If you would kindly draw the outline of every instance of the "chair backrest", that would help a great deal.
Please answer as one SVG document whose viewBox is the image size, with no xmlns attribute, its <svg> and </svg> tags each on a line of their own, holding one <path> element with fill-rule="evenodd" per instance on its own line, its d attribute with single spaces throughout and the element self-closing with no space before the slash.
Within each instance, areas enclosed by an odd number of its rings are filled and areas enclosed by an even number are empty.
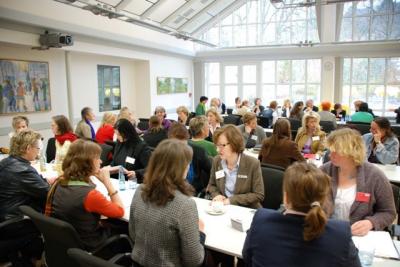
<svg viewBox="0 0 400 267">
<path fill-rule="evenodd" d="M 45 258 L 48 267 L 68 267 L 77 265 L 67 254 L 67 250 L 70 248 L 83 248 L 81 241 L 75 229 L 68 223 L 55 218 L 49 217 L 36 211 L 28 206 L 21 206 L 20 209 L 24 215 L 30 217 L 34 224 L 43 235 L 45 243 Z"/>
<path fill-rule="evenodd" d="M 140 130 L 144 131 L 148 129 L 149 127 L 149 119 L 147 118 L 139 118 L 139 122 L 137 126 Z"/>
<path fill-rule="evenodd" d="M 277 166 L 273 168 L 263 165 L 261 167 L 264 185 L 264 194 L 265 196 L 262 205 L 264 208 L 273 209 L 279 209 L 281 204 L 283 203 L 283 195 L 282 191 L 283 179 L 284 171 L 276 168 Z"/>
<path fill-rule="evenodd" d="M 396 211 L 398 215 L 397 218 L 397 224 L 400 225 L 400 187 L 396 185 L 392 184 L 391 183 L 393 194 L 395 205 Z"/>
<path fill-rule="evenodd" d="M 232 108 L 227 108 L 226 110 L 227 114 L 232 114 L 233 110 Z"/>
<path fill-rule="evenodd" d="M 102 166 L 106 166 L 110 164 L 111 162 L 111 160 L 109 158 L 109 153 L 113 151 L 113 147 L 111 145 L 105 144 L 100 144 L 102 150 L 101 153 L 100 158 L 102 161 Z"/>
<path fill-rule="evenodd" d="M 73 261 L 77 263 L 73 266 L 77 266 L 76 264 L 81 267 L 119 267 L 122 265 L 118 265 L 102 259 L 98 257 L 94 256 L 83 250 L 78 248 L 71 248 L 67 251 L 68 255 L 73 259 Z"/>
<path fill-rule="evenodd" d="M 240 125 L 241 123 L 241 116 L 239 115 L 229 114 L 231 115 L 225 116 L 223 118 L 225 126 L 227 124 Z"/>
<path fill-rule="evenodd" d="M 331 121 L 320 121 L 320 125 L 322 130 L 326 133 L 328 134 L 332 131 L 335 130 L 335 127 L 333 122 Z"/>
<path fill-rule="evenodd" d="M 291 129 L 292 131 L 296 131 L 297 133 L 297 131 L 301 126 L 301 121 L 296 119 L 289 118 L 290 126 L 291 124 Z"/>
<path fill-rule="evenodd" d="M 262 127 L 263 128 L 270 128 L 272 125 L 269 118 L 260 116 L 259 117 L 258 115 L 257 120 L 258 125 Z"/>
<path fill-rule="evenodd" d="M 346 122 L 346 125 L 349 125 L 350 127 L 359 131 L 361 135 L 363 135 L 370 132 L 370 123 L 362 123 L 356 122 L 350 121 L 352 122 Z"/>
<path fill-rule="evenodd" d="M 55 139 L 53 136 L 51 139 L 50 137 L 47 143 L 46 152 L 46 157 L 47 163 L 49 163 L 53 160 L 55 159 L 56 149 L 55 143 Z"/>
</svg>

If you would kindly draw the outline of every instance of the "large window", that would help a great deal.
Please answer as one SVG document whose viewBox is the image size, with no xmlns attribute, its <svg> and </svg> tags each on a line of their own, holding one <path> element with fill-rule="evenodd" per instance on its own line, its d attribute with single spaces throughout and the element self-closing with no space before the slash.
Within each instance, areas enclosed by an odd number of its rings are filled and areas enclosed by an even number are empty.
<svg viewBox="0 0 400 267">
<path fill-rule="evenodd" d="M 121 109 L 121 100 L 120 77 L 120 66 L 113 66 L 97 65 L 98 76 L 99 108 L 100 112 L 108 111 L 117 110 Z"/>
<path fill-rule="evenodd" d="M 343 17 L 341 27 L 340 41 L 356 41 L 379 40 L 400 39 L 400 0 L 367 0 L 365 1 L 361 1 L 346 3 L 344 5 Z"/>
<path fill-rule="evenodd" d="M 270 0 L 261 0 L 255 1 L 253 0 L 248 2 L 203 34 L 202 39 L 215 44 L 219 47 L 234 47 L 259 45 L 290 44 L 302 42 L 306 40 L 319 43 L 315 12 L 315 7 L 306 8 L 308 7 L 295 8 L 277 9 L 270 3 Z"/>
<path fill-rule="evenodd" d="M 400 106 L 400 58 L 345 58 L 343 62 L 343 71 L 342 82 L 343 86 L 342 91 L 342 103 L 348 105 L 352 110 L 354 109 L 353 102 L 356 100 L 361 100 L 367 102 L 376 115 L 383 115 L 390 116 L 395 114 L 392 111 Z"/>
<path fill-rule="evenodd" d="M 321 59 L 308 59 L 306 60 L 279 60 L 248 63 L 206 63 L 205 67 L 206 71 L 205 80 L 206 88 L 205 93 L 210 97 L 220 97 L 228 107 L 234 106 L 234 99 L 238 96 L 252 102 L 257 97 L 261 97 L 265 106 L 271 101 L 276 99 L 281 105 L 284 99 L 288 98 L 294 101 L 304 101 L 307 99 L 312 99 L 316 102 L 320 102 L 321 74 Z"/>
</svg>

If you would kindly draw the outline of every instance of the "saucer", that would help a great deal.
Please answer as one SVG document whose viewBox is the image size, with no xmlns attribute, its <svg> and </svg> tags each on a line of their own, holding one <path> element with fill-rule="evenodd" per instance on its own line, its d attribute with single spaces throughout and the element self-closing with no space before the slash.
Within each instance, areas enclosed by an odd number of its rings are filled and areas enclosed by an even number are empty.
<svg viewBox="0 0 400 267">
<path fill-rule="evenodd" d="M 219 212 L 213 210 L 212 206 L 208 206 L 205 210 L 208 214 L 213 215 L 221 215 L 225 213 L 226 212 L 226 208 L 224 206 L 221 211 L 217 211 Z"/>
</svg>

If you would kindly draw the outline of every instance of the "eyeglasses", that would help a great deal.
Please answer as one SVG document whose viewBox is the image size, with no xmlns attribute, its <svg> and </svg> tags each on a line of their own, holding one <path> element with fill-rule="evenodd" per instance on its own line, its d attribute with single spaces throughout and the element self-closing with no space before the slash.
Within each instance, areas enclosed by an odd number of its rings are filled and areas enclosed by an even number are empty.
<svg viewBox="0 0 400 267">
<path fill-rule="evenodd" d="M 217 144 L 215 145 L 219 148 L 224 148 L 231 143 L 227 143 L 225 144 Z"/>
</svg>

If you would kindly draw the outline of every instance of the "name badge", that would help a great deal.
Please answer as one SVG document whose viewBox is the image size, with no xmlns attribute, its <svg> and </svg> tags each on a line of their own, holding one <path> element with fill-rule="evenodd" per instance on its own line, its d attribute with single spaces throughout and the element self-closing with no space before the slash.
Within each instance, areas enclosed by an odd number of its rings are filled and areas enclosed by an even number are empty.
<svg viewBox="0 0 400 267">
<path fill-rule="evenodd" d="M 134 158 L 127 156 L 126 158 L 126 162 L 130 164 L 134 164 L 135 162 L 135 158 Z"/>
<path fill-rule="evenodd" d="M 370 193 L 358 192 L 357 191 L 356 197 L 356 201 L 361 202 L 363 202 L 368 203 L 370 200 Z"/>
<path fill-rule="evenodd" d="M 257 141 L 258 140 L 258 136 L 257 135 L 253 135 L 252 134 L 251 139 Z"/>
<path fill-rule="evenodd" d="M 312 141 L 319 141 L 320 139 L 320 137 L 318 136 L 313 136 L 312 139 Z"/>
<path fill-rule="evenodd" d="M 246 179 L 249 177 L 246 175 L 242 175 L 238 174 L 237 177 L 238 178 L 242 178 Z"/>
<path fill-rule="evenodd" d="M 225 177 L 225 175 L 224 170 L 220 170 L 215 173 L 216 177 L 216 179 L 219 179 Z"/>
</svg>

